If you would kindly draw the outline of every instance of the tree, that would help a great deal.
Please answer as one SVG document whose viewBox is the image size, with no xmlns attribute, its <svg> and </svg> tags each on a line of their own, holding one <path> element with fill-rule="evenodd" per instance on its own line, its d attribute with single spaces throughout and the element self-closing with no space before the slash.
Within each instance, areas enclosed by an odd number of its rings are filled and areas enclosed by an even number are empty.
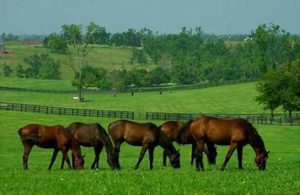
<svg viewBox="0 0 300 195">
<path fill-rule="evenodd" d="M 92 22 L 88 25 L 87 30 L 89 32 L 93 32 L 90 36 L 88 41 L 92 44 L 108 44 L 109 42 L 110 34 L 106 32 L 106 31 L 105 27 L 102 27 Z"/>
<path fill-rule="evenodd" d="M 300 60 L 296 60 L 291 63 L 288 62 L 280 65 L 275 69 L 272 69 L 268 71 L 262 82 L 260 82 L 257 89 L 260 94 L 256 99 L 260 104 L 263 104 L 265 109 L 270 109 L 273 118 L 273 111 L 281 105 L 285 111 L 288 111 L 290 119 L 292 116 L 292 112 L 295 111 L 300 110 L 300 87 L 299 89 L 300 83 Z"/>
<path fill-rule="evenodd" d="M 150 83 L 153 85 L 165 84 L 170 82 L 170 76 L 169 71 L 166 70 L 160 67 L 157 67 L 151 71 L 150 74 Z"/>
<path fill-rule="evenodd" d="M 262 60 L 260 65 L 261 71 L 261 72 L 266 73 L 269 68 L 274 68 L 278 65 L 283 63 L 287 61 L 289 57 L 289 53 L 291 45 L 289 41 L 290 37 L 289 33 L 287 33 L 277 25 L 271 23 L 270 25 L 265 25 L 267 24 L 260 25 L 256 28 L 255 32 L 252 32 L 252 36 L 254 40 L 258 46 L 260 53 L 259 53 L 261 57 Z"/>
<path fill-rule="evenodd" d="M 278 67 L 278 77 L 279 75 L 281 76 L 275 79 L 280 80 L 281 105 L 283 106 L 283 109 L 289 113 L 289 118 L 293 117 L 292 116 L 292 112 L 295 111 L 299 111 L 300 109 L 300 60 L 297 60 L 290 63 L 283 64 Z"/>
<path fill-rule="evenodd" d="M 23 62 L 28 65 L 30 66 L 26 69 L 22 68 L 22 66 L 18 66 L 17 69 L 17 75 L 21 76 L 21 78 L 25 72 L 25 77 L 31 78 L 48 79 L 59 79 L 60 77 L 60 63 L 49 56 L 49 54 L 35 54 L 28 57 L 24 58 Z"/>
<path fill-rule="evenodd" d="M 141 49 L 139 49 L 133 48 L 132 51 L 132 61 L 135 62 L 142 64 L 147 64 L 147 56 L 145 52 Z"/>
<path fill-rule="evenodd" d="M 27 76 L 26 69 L 20 64 L 19 63 L 16 67 L 16 76 L 22 78 L 26 78 Z"/>
<path fill-rule="evenodd" d="M 100 68 L 96 68 L 89 66 L 85 66 L 82 70 L 82 86 L 86 88 L 90 88 L 90 87 L 94 88 L 103 89 L 108 89 L 108 82 L 106 78 L 106 74 L 107 74 L 106 70 Z M 79 81 L 78 80 L 74 80 L 73 83 L 73 85 L 77 86 L 81 84 L 77 82 Z"/>
<path fill-rule="evenodd" d="M 256 99 L 256 102 L 257 100 L 259 104 L 263 104 L 264 106 L 263 108 L 266 110 L 271 110 L 271 117 L 273 121 L 274 114 L 274 110 L 278 107 L 280 106 L 281 99 L 280 90 L 280 82 L 276 79 L 278 75 L 277 74 L 275 70 L 270 70 L 265 76 L 263 81 L 259 82 L 257 86 L 257 89 L 259 93 L 259 95 Z"/>
<path fill-rule="evenodd" d="M 2 68 L 3 74 L 3 76 L 8 77 L 13 73 L 13 69 L 7 64 L 4 64 Z"/>
<path fill-rule="evenodd" d="M 73 70 L 75 73 L 78 85 L 78 101 L 82 101 L 82 89 L 83 85 L 82 80 L 82 71 L 84 64 L 86 64 L 85 58 L 87 54 L 87 51 L 88 45 L 94 36 L 94 32 L 95 34 L 98 30 L 98 27 L 94 23 L 90 23 L 87 27 L 87 30 L 85 34 L 83 34 L 82 26 L 73 24 L 69 25 L 64 25 L 62 26 L 61 35 L 68 44 L 72 46 L 75 49 L 76 61 L 74 64 L 73 60 L 70 60 L 70 65 Z M 70 55 L 70 59 L 72 59 L 71 57 Z"/>
<path fill-rule="evenodd" d="M 45 47 L 49 48 L 51 51 L 52 52 L 62 54 L 66 54 L 68 49 L 68 46 L 65 40 L 59 35 L 55 33 L 51 33 L 48 37 L 45 38 L 43 42 Z"/>
</svg>

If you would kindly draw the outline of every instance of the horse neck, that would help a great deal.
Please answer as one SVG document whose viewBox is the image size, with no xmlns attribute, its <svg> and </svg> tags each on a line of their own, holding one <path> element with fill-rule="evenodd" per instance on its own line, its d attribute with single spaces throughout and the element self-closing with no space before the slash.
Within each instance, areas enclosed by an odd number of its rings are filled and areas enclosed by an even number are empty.
<svg viewBox="0 0 300 195">
<path fill-rule="evenodd" d="M 187 136 L 190 126 L 193 121 L 194 120 L 191 120 L 187 122 L 179 129 L 177 136 L 176 141 L 181 144 L 185 144 L 188 143 Z"/>
<path fill-rule="evenodd" d="M 165 134 L 161 131 L 159 131 L 159 145 L 170 154 L 171 153 L 175 153 L 176 151 L 175 147 L 173 146 L 171 142 Z"/>
<path fill-rule="evenodd" d="M 250 140 L 250 144 L 253 148 L 257 156 L 258 155 L 266 152 L 265 146 L 263 141 L 259 134 L 258 134 L 256 130 L 252 133 L 250 134 L 252 134 Z"/>
<path fill-rule="evenodd" d="M 71 149 L 73 154 L 77 157 L 81 156 L 81 151 L 79 143 L 75 140 L 76 139 L 72 137 L 71 140 Z"/>
</svg>

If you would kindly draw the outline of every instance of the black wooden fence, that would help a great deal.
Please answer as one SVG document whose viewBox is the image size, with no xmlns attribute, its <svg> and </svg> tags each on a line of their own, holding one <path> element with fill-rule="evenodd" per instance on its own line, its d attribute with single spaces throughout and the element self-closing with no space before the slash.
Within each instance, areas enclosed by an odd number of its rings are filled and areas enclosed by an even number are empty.
<svg viewBox="0 0 300 195">
<path fill-rule="evenodd" d="M 134 119 L 134 112 L 126 111 L 101 110 L 91 109 L 68 108 L 58 107 L 49 106 L 35 105 L 28 104 L 14 103 L 0 102 L 0 109 L 8 110 L 12 110 L 26 112 L 32 112 L 48 114 L 68 115 L 79 116 L 101 117 L 112 118 L 114 118 Z"/>
<path fill-rule="evenodd" d="M 162 121 L 171 120 L 178 120 L 185 121 L 204 115 L 208 115 L 217 117 L 222 118 L 243 118 L 248 120 L 253 123 L 260 124 L 299 125 L 300 125 L 300 113 L 294 113 L 292 118 L 285 114 L 275 114 L 273 118 L 267 114 L 215 114 L 193 113 L 173 113 L 153 112 L 139 113 L 135 113 L 131 111 L 124 111 L 102 110 L 90 109 L 70 108 L 58 107 L 28 104 L 16 103 L 0 102 L 0 109 L 5 110 L 10 110 L 26 112 L 32 112 L 48 114 L 66 115 L 81 116 L 99 117 L 110 118 L 133 119 L 150 120 L 164 120 Z"/>
<path fill-rule="evenodd" d="M 248 120 L 253 123 L 262 124 L 276 124 L 283 125 L 281 124 L 290 125 L 300 125 L 300 113 L 295 113 L 294 112 L 293 117 L 290 117 L 286 114 L 276 114 L 272 117 L 268 114 L 217 114 L 195 113 L 172 113 L 152 112 L 147 112 L 146 115 L 146 120 L 188 120 L 199 117 L 204 115 L 215 116 L 215 117 L 228 119 L 233 118 L 243 118 Z"/>
</svg>

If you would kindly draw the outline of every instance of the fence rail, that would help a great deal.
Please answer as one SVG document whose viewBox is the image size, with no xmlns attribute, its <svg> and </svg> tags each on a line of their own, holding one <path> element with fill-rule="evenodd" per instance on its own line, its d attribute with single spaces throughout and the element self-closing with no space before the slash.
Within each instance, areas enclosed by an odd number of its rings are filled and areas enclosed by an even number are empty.
<svg viewBox="0 0 300 195">
<path fill-rule="evenodd" d="M 39 113 L 50 114 L 64 115 L 83 116 L 95 117 L 112 118 L 131 119 L 152 120 L 177 120 L 186 121 L 203 115 L 207 115 L 214 116 L 220 118 L 243 118 L 248 120 L 253 123 L 260 124 L 267 124 L 290 125 L 300 125 L 300 113 L 294 113 L 292 118 L 285 114 L 275 114 L 272 119 L 271 115 L 265 114 L 215 114 L 193 113 L 171 113 L 155 112 L 137 113 L 130 111 L 124 111 L 102 110 L 90 109 L 70 108 L 58 107 L 28 104 L 16 103 L 0 102 L 0 109 L 4 110 L 8 110 Z"/>
<path fill-rule="evenodd" d="M 243 118 L 248 120 L 253 123 L 260 124 L 273 124 L 284 125 L 282 124 L 289 125 L 300 125 L 300 113 L 295 113 L 294 112 L 293 117 L 290 117 L 286 114 L 274 114 L 272 118 L 271 115 L 267 114 L 217 114 L 195 113 L 172 113 L 152 112 L 147 112 L 146 115 L 146 120 L 188 120 L 205 115 L 214 116 L 220 118 L 230 119 L 231 118 Z"/>
<path fill-rule="evenodd" d="M 126 111 L 101 110 L 91 109 L 68 108 L 58 107 L 49 106 L 35 105 L 28 104 L 14 103 L 0 102 L 0 109 L 6 110 L 10 110 L 26 112 L 32 112 L 48 114 L 68 115 L 79 116 L 99 117 L 112 118 L 134 119 L 134 112 Z"/>
</svg>

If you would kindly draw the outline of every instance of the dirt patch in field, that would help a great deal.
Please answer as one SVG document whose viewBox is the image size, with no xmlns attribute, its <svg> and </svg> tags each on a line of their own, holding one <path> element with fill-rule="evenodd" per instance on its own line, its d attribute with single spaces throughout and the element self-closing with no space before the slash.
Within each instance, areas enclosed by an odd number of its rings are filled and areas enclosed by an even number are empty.
<svg viewBox="0 0 300 195">
<path fill-rule="evenodd" d="M 24 41 L 23 44 L 26 45 L 39 46 L 43 46 L 43 42 L 39 41 Z"/>
</svg>

